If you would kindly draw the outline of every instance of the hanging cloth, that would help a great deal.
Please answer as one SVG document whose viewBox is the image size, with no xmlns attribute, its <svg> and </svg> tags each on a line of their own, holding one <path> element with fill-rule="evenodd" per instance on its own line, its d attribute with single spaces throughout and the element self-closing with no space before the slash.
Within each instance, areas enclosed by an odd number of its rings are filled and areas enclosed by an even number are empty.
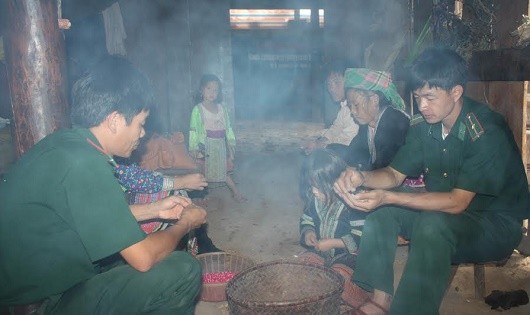
<svg viewBox="0 0 530 315">
<path fill-rule="evenodd" d="M 106 41 L 106 45 L 108 53 L 112 55 L 119 55 L 126 56 L 126 50 L 124 42 L 127 36 L 125 30 L 121 13 L 121 10 L 118 2 L 116 2 L 102 12 L 105 29 Z"/>
</svg>

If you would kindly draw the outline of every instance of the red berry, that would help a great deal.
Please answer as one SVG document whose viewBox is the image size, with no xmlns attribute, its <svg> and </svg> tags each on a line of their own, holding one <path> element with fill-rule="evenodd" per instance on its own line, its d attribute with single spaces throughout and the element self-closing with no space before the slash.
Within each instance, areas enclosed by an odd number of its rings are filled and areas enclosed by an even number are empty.
<svg viewBox="0 0 530 315">
<path fill-rule="evenodd" d="M 219 283 L 226 283 L 232 279 L 235 275 L 235 272 L 230 272 L 226 271 L 224 272 L 204 273 L 202 276 L 202 281 L 204 284 Z"/>
</svg>

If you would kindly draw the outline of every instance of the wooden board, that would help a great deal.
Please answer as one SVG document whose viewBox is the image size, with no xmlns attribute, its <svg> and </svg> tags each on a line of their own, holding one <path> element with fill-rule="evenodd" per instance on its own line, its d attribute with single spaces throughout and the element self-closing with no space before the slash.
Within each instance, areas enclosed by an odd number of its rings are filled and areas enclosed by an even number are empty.
<svg viewBox="0 0 530 315">
<path fill-rule="evenodd" d="M 483 81 L 468 82 L 466 89 L 466 95 L 489 105 L 494 110 L 500 113 L 504 116 L 514 135 L 517 144 L 522 154 L 523 162 L 527 165 L 529 153 L 528 149 L 526 132 L 527 116 L 527 99 L 528 81 L 512 81 L 508 82 L 502 81 L 493 81 L 489 82 Z"/>
</svg>

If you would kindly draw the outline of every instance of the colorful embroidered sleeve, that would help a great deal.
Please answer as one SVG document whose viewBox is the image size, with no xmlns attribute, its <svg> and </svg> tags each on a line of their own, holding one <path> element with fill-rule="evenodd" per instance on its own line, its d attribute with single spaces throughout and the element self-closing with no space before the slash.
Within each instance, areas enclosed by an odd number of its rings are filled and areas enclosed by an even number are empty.
<svg viewBox="0 0 530 315">
<path fill-rule="evenodd" d="M 360 239 L 362 235 L 362 229 L 364 225 L 365 219 L 358 219 L 356 218 L 348 222 L 351 228 L 351 229 L 349 234 L 346 234 L 341 237 L 345 245 L 348 252 L 352 254 L 356 253 L 358 249 L 358 244 L 360 243 Z M 356 210 L 349 210 L 352 211 L 358 211 Z"/>
<path fill-rule="evenodd" d="M 200 111 L 199 104 L 193 108 L 190 121 L 189 140 L 189 150 L 192 155 L 197 151 L 199 151 L 199 143 L 205 144 L 206 133 L 202 118 Z"/>
<path fill-rule="evenodd" d="M 161 191 L 163 187 L 164 180 L 163 176 L 157 174 L 151 171 L 145 170 L 141 168 L 136 164 L 129 165 L 118 165 L 116 168 L 116 175 L 121 185 L 125 187 L 129 192 L 138 193 L 155 193 Z"/>
</svg>

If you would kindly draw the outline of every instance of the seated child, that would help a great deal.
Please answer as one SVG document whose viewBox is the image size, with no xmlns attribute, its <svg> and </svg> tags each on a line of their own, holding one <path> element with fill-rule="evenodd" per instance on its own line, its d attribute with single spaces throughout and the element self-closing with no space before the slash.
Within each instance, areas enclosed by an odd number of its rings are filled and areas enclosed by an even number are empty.
<svg viewBox="0 0 530 315">
<path fill-rule="evenodd" d="M 352 209 L 343 203 L 334 191 L 333 185 L 343 171 L 347 168 L 347 164 L 333 152 L 328 149 L 317 149 L 306 158 L 302 166 L 300 186 L 302 195 L 306 205 L 300 220 L 300 227 L 301 245 L 309 250 L 299 255 L 300 259 L 305 262 L 328 266 L 337 271 L 344 277 L 345 283 L 342 298 L 348 304 L 348 297 L 352 295 L 353 285 L 351 278 L 355 265 L 355 257 L 362 232 L 366 213 L 358 210 Z"/>
</svg>

